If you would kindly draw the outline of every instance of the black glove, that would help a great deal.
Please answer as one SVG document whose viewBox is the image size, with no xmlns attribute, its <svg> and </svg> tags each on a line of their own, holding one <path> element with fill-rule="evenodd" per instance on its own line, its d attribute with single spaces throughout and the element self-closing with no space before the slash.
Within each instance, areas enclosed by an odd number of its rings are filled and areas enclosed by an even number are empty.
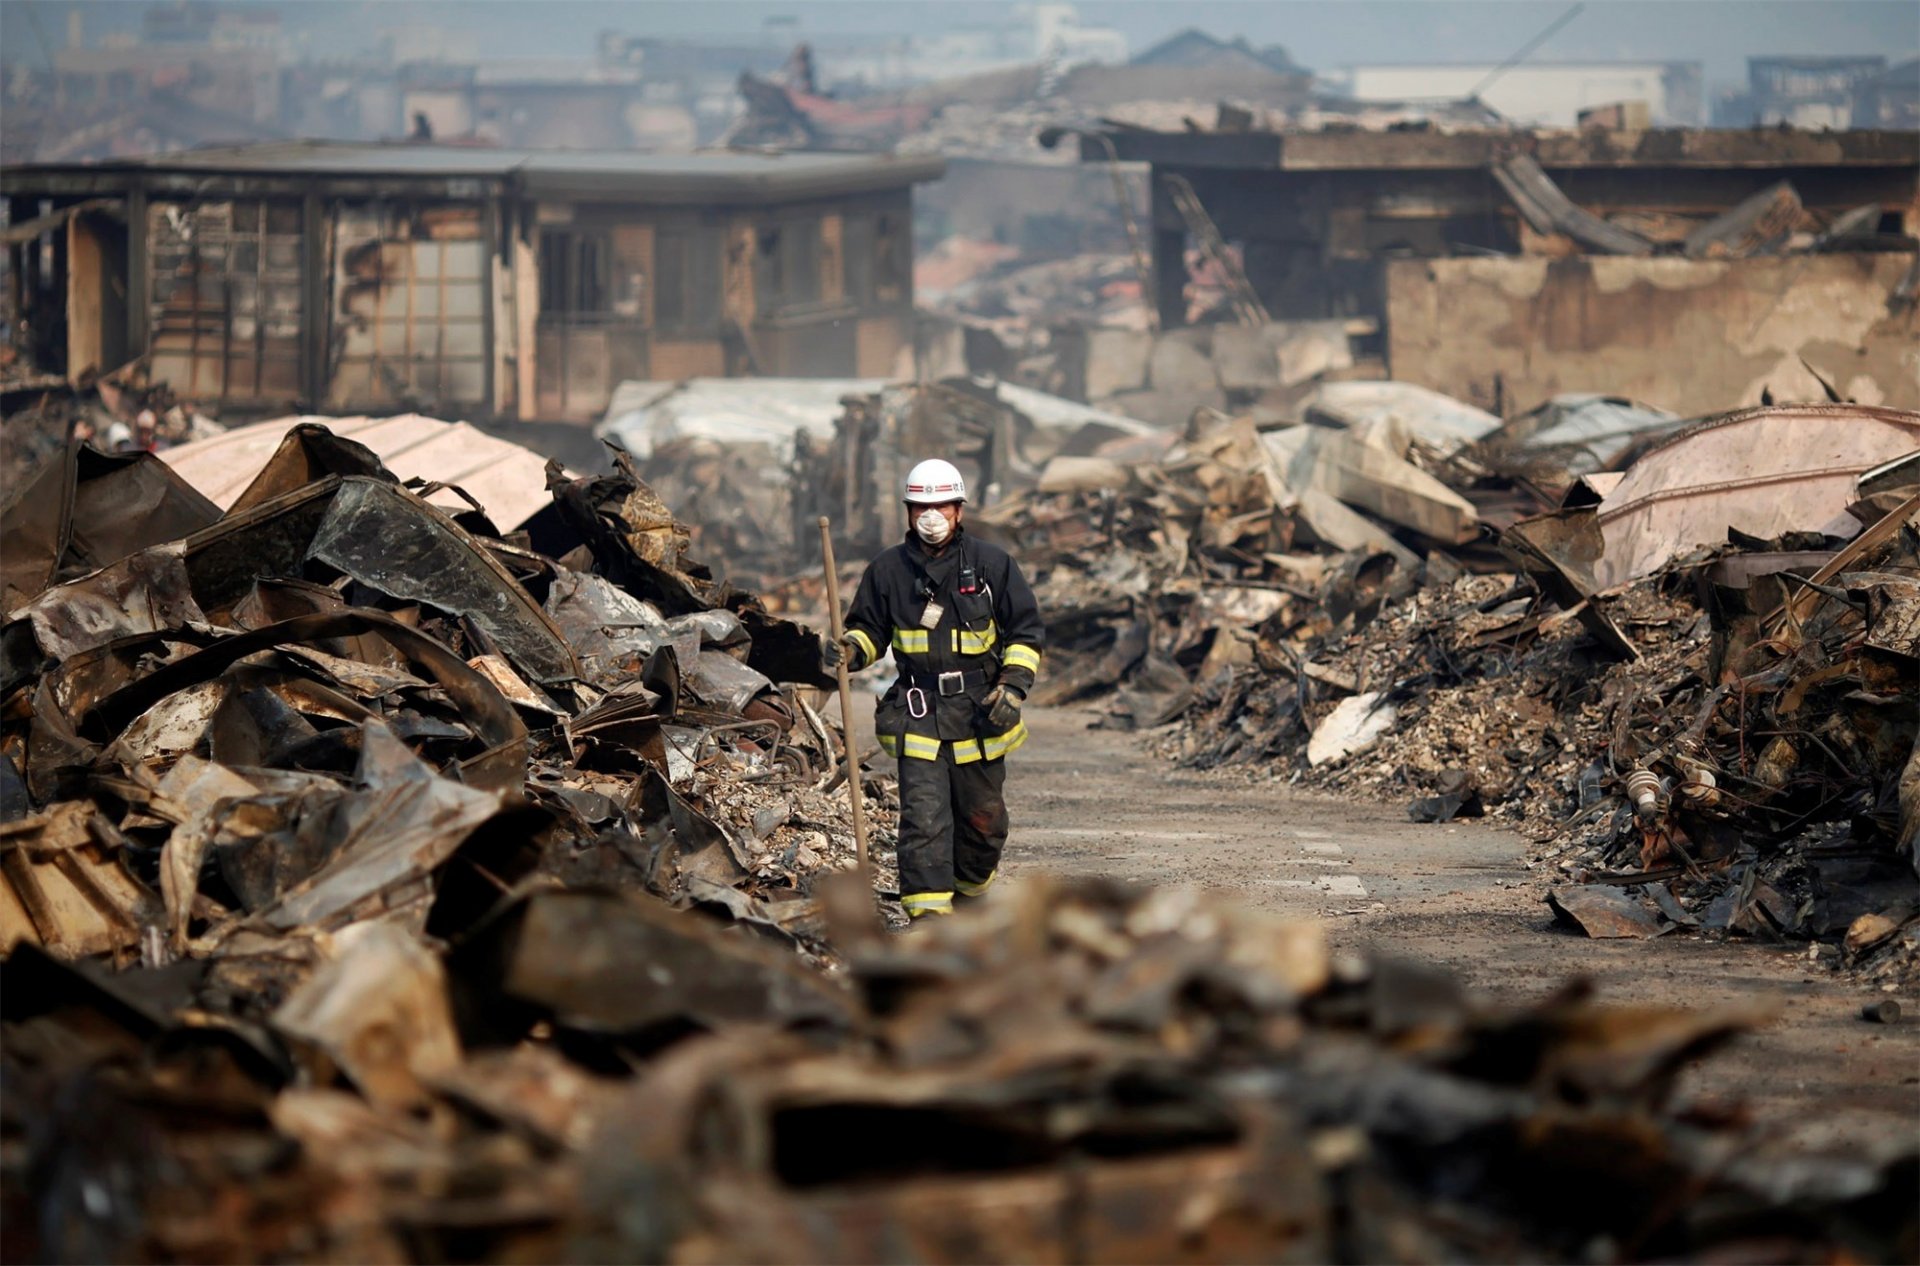
<svg viewBox="0 0 1920 1266">
<path fill-rule="evenodd" d="M 831 671 L 837 669 L 843 661 L 847 662 L 851 672 L 857 670 L 861 653 L 857 643 L 843 635 L 839 640 L 828 635 L 821 638 L 821 656 L 824 667 Z"/>
<path fill-rule="evenodd" d="M 997 684 L 984 700 L 982 705 L 986 712 L 988 722 L 1003 734 L 1019 724 L 1021 717 L 1021 705 L 1025 697 L 1016 688 Z"/>
</svg>

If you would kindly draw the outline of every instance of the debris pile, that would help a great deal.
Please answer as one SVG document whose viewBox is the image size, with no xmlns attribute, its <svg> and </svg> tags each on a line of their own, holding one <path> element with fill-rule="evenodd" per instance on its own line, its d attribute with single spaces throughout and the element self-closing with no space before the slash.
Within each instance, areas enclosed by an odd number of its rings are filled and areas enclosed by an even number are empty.
<svg viewBox="0 0 1920 1266">
<path fill-rule="evenodd" d="M 979 912 L 901 939 L 878 933 L 861 884 L 828 884 L 826 909 L 847 970 L 830 976 L 638 891 L 522 886 L 443 944 L 380 918 L 303 941 L 253 933 L 245 954 L 114 972 L 20 948 L 5 966 L 8 1239 L 26 1255 L 124 1260 L 983 1260 L 1542 1260 L 1910 1259 L 1915 1245 L 1912 1156 L 1791 1154 L 1673 1092 L 1683 1067 L 1760 1018 L 1748 1012 L 1604 1009 L 1577 985 L 1525 1010 L 1483 1009 L 1431 971 L 1331 954 L 1319 928 L 1275 921 L 1190 893 L 1027 881 Z"/>
<path fill-rule="evenodd" d="M 810 874 L 849 859 L 851 833 L 823 788 L 834 776 L 836 743 L 808 699 L 821 686 L 814 634 L 768 614 L 753 595 L 715 584 L 686 555 L 687 532 L 622 460 L 613 475 L 575 481 L 551 467 L 553 516 L 534 516 L 548 553 L 534 549 L 530 531 L 502 534 L 476 504 L 451 513 L 426 500 L 437 488 L 399 482 L 366 447 L 312 424 L 296 426 L 224 514 L 156 457 L 72 448 L 6 507 L 6 727 L 0 753 L 8 816 L 0 894 L 2 943 L 147 961 L 298 953 L 286 945 L 377 913 L 413 929 L 461 926 L 460 905 L 538 875 L 591 875 L 638 884 L 669 900 L 718 902 L 741 918 L 805 938 Z"/>
<path fill-rule="evenodd" d="M 1461 573 L 1451 550 L 1467 552 L 1481 531 L 1476 506 L 1422 468 L 1461 448 L 1461 441 L 1430 425 L 1420 440 L 1393 416 L 1354 418 L 1351 426 L 1300 426 L 1261 432 L 1251 420 L 1200 410 L 1184 433 L 1114 439 L 1085 456 L 1058 455 L 1044 468 L 1035 487 L 973 516 L 981 530 L 999 536 L 1026 561 L 1050 623 L 1049 672 L 1036 689 L 1043 702 L 1066 702 L 1122 687 L 1115 714 L 1130 725 L 1152 726 L 1183 714 L 1195 699 L 1194 690 L 1253 667 L 1261 653 L 1277 657 L 1266 667 L 1278 672 L 1291 654 L 1372 622 L 1390 595 L 1404 597 L 1425 580 Z M 1318 417 L 1348 393 L 1333 390 L 1314 408 Z M 1401 539 L 1421 541 L 1425 560 Z M 1371 388 L 1388 384 L 1349 383 L 1339 388 Z"/>
<path fill-rule="evenodd" d="M 552 513 L 502 533 L 480 506 L 441 510 L 365 447 L 309 424 L 285 440 L 224 512 L 152 455 L 73 450 L 5 508 L 4 731 L 0 731 L 0 1197 L 9 1257 L 190 1260 L 1332 1260 L 1912 1257 L 1914 1157 L 1862 1153 L 1808 1161 L 1674 1094 L 1689 1062 L 1760 1017 L 1599 1008 L 1579 986 L 1520 1011 L 1469 1002 L 1444 976 L 1332 953 L 1321 932 L 1194 894 L 1026 879 L 965 918 L 891 937 L 874 914 L 874 877 L 845 871 L 850 845 L 832 768 L 838 741 L 814 706 L 818 648 L 811 634 L 713 579 L 689 558 L 687 529 L 636 474 L 624 453 L 610 475 L 576 480 L 551 467 Z M 1218 491 L 1186 511 L 1204 525 L 1197 557 L 1252 555 L 1265 496 L 1266 531 L 1279 523 L 1243 430 L 1195 438 L 1187 478 Z"/>
<path fill-rule="evenodd" d="M 1870 980 L 1905 983 L 1920 973 L 1920 901 L 1913 836 L 1920 814 L 1915 698 L 1920 698 L 1920 512 L 1910 454 L 1920 430 L 1915 414 L 1842 405 L 1759 408 L 1689 425 L 1622 402 L 1577 398 L 1498 430 L 1440 408 L 1389 425 L 1365 407 L 1367 393 L 1399 385 L 1352 383 L 1307 408 L 1320 423 L 1261 432 L 1248 420 L 1206 415 L 1155 454 L 1132 441 L 1049 466 L 1035 491 L 977 516 L 1028 559 L 1050 619 L 1050 672 L 1036 696 L 1055 702 L 1105 695 L 1103 723 L 1145 728 L 1179 722 L 1157 739 L 1172 757 L 1200 767 L 1235 765 L 1325 788 L 1404 800 L 1416 821 L 1491 814 L 1519 825 L 1542 844 L 1535 863 L 1555 877 L 1557 911 L 1580 899 L 1571 888 L 1604 888 L 1606 935 L 1655 935 L 1680 927 L 1817 941 Z M 1550 490 L 1565 489 L 1563 511 L 1492 527 Z M 1633 461 L 1627 474 L 1596 469 L 1614 459 Z"/>
</svg>

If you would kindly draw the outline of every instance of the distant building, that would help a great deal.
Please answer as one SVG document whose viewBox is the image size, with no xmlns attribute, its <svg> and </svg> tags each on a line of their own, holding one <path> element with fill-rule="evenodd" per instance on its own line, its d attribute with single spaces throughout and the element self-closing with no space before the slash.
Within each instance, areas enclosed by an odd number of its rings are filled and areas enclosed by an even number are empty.
<svg viewBox="0 0 1920 1266">
<path fill-rule="evenodd" d="M 283 57 L 289 48 L 280 12 L 263 4 L 212 3 L 208 0 L 178 0 L 148 6 L 142 15 L 141 42 L 150 47 L 192 47 L 226 49 L 251 49 Z"/>
<path fill-rule="evenodd" d="M 1667 127 L 1701 126 L 1706 121 L 1702 69 L 1699 62 L 1532 62 L 1506 69 L 1481 88 L 1498 67 L 1494 64 L 1370 64 L 1349 66 L 1324 78 L 1329 88 L 1356 101 L 1372 103 L 1461 99 L 1477 92 L 1482 101 L 1516 124 L 1539 127 L 1574 127 L 1582 110 L 1632 101 L 1646 102 L 1653 125 Z"/>
<path fill-rule="evenodd" d="M 1044 2 L 1014 5 L 1010 20 L 980 25 L 955 25 L 939 32 L 903 37 L 854 38 L 834 37 L 810 41 L 832 72 L 826 88 L 886 89 L 936 81 L 951 80 L 1045 62 L 1060 71 L 1093 64 L 1119 65 L 1127 62 L 1128 43 L 1124 33 L 1113 28 L 1083 24 L 1075 4 Z"/>
<path fill-rule="evenodd" d="M 1881 74 L 1861 81 L 1856 85 L 1853 126 L 1861 128 L 1920 130 L 1920 58 L 1915 58 L 1890 68 Z"/>
<path fill-rule="evenodd" d="M 91 110 L 108 103 L 133 105 L 161 93 L 199 107 L 261 124 L 278 119 L 281 101 L 281 59 L 277 52 L 254 48 L 217 49 L 182 44 L 153 47 L 62 49 L 54 54 L 54 107 L 63 110 Z"/>
<path fill-rule="evenodd" d="M 352 413 L 416 409 L 453 415 L 548 420 L 595 420 L 622 379 L 745 376 L 886 377 L 913 340 L 912 185 L 941 175 L 941 161 L 873 155 L 535 151 L 435 145 L 293 142 L 98 164 L 29 165 L 0 169 L 17 312 L 48 340 L 69 377 L 114 369 L 139 355 L 178 396 L 243 412 L 294 409 Z"/>
<path fill-rule="evenodd" d="M 1748 59 L 1749 80 L 1746 92 L 1724 98 L 1715 112 L 1715 124 L 1721 126 L 1790 126 L 1811 129 L 1844 129 L 1855 125 L 1856 102 L 1865 87 L 1887 72 L 1887 59 L 1882 56 L 1838 57 L 1823 56 L 1779 56 Z"/>
<path fill-rule="evenodd" d="M 1132 65 L 1181 67 L 1198 69 L 1269 70 L 1287 74 L 1301 73 L 1302 68 L 1295 64 L 1284 48 L 1277 45 L 1255 50 L 1244 38 L 1222 41 L 1195 28 L 1189 28 L 1155 44 L 1132 59 Z"/>
</svg>

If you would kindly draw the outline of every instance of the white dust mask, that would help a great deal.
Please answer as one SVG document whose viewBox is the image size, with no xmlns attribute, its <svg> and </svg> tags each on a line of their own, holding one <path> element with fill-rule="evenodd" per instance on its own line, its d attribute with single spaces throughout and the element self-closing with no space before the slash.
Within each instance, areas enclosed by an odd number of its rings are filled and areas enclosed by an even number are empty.
<svg viewBox="0 0 1920 1266">
<path fill-rule="evenodd" d="M 923 541 L 932 546 L 942 545 L 951 535 L 952 528 L 945 515 L 937 509 L 929 508 L 920 513 L 914 520 L 915 531 Z"/>
</svg>

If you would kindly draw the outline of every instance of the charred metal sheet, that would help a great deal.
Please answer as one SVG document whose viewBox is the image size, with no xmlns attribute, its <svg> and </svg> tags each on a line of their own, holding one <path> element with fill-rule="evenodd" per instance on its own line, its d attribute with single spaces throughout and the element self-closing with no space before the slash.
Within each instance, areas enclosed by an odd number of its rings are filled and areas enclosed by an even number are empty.
<svg viewBox="0 0 1920 1266">
<path fill-rule="evenodd" d="M 394 485 L 360 477 L 345 478 L 308 547 L 308 555 L 396 598 L 424 602 L 468 617 L 526 673 L 540 683 L 576 679 L 581 673 L 563 634 L 490 552 L 440 511 Z"/>
<path fill-rule="evenodd" d="M 15 491 L 0 514 L 0 531 L 7 543 L 0 569 L 5 581 L 4 607 L 9 613 L 50 585 L 118 561 L 134 553 L 205 528 L 221 517 L 218 508 L 180 479 L 152 454 L 108 455 L 74 444 L 60 461 L 48 462 L 32 480 Z"/>
<path fill-rule="evenodd" d="M 1672 924 L 1663 922 L 1657 909 L 1616 887 L 1604 885 L 1586 885 L 1551 889 L 1545 898 L 1558 919 L 1578 926 L 1590 937 L 1597 939 L 1621 938 L 1647 939 L 1672 930 Z"/>
<path fill-rule="evenodd" d="M 1606 550 L 1595 565 L 1595 578 L 1602 588 L 1646 575 L 1689 546 L 1723 542 L 1730 527 L 1764 539 L 1790 530 L 1816 530 L 1840 517 L 1853 497 L 1855 480 L 1865 471 L 1920 446 L 1920 416 L 1898 410 L 1856 405 L 1796 405 L 1745 409 L 1704 421 L 1677 433 L 1640 457 L 1597 510 Z"/>
<path fill-rule="evenodd" d="M 638 1033 L 677 1021 L 714 1028 L 734 1021 L 842 1025 L 849 1019 L 849 1000 L 823 980 L 768 952 L 761 952 L 644 896 L 583 892 L 535 893 L 500 919 L 486 953 L 501 955 L 500 991 L 544 1010 L 565 1026 L 607 1033 Z"/>
</svg>

